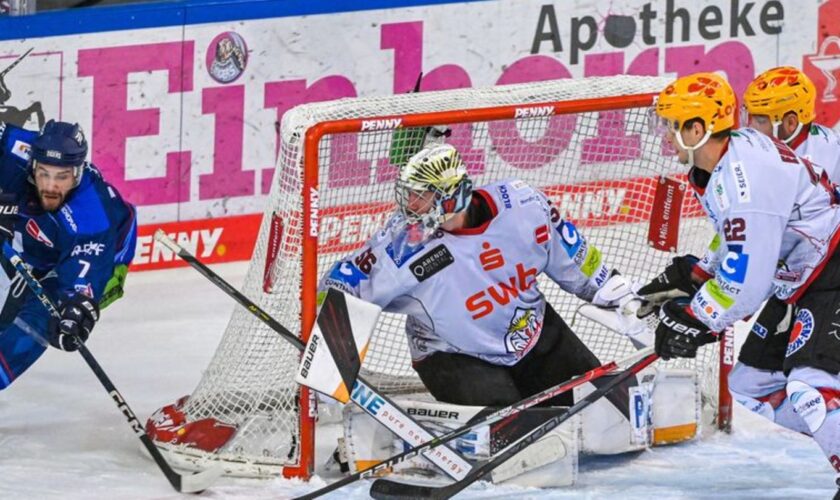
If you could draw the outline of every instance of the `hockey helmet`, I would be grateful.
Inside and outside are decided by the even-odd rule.
[[[687,121],[698,118],[703,120],[707,132],[715,133],[732,128],[736,126],[736,99],[731,87],[724,79],[715,73],[698,73],[680,78],[668,86],[659,94],[656,106],[656,114],[667,122],[668,127],[674,131],[679,131]]]
[[[798,116],[799,125],[794,133],[790,136],[789,140],[796,136],[803,126],[811,123],[815,118],[815,111],[816,89],[809,77],[796,68],[789,66],[783,66],[770,69],[757,76],[748,86],[743,96],[745,111],[751,115],[765,115],[772,121],[774,135],[778,135],[778,127],[787,113],[794,112]]]
[[[472,194],[472,182],[469,178],[465,165],[456,149],[450,144],[439,144],[426,147],[411,157],[400,169],[395,191],[397,206],[409,224],[421,223],[426,230],[433,231],[455,214],[467,208]]]
[[[655,108],[655,113],[658,120],[657,129],[664,129],[672,131],[679,146],[688,152],[689,164],[693,164],[695,151],[704,145],[713,134],[736,127],[737,100],[731,86],[721,77],[715,73],[696,73],[678,79],[666,87],[658,96]],[[689,147],[684,144],[680,131],[688,121],[699,118],[703,120],[706,132],[703,138],[696,144]]]
[[[88,145],[81,127],[76,123],[71,123],[49,120],[45,125],[39,135],[31,144],[30,157],[32,172],[38,163],[53,166],[72,168],[76,186],[81,180],[85,161],[88,151]]]

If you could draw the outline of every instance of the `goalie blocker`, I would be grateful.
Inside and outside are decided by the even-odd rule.
[[[580,414],[552,431],[492,472],[492,481],[532,487],[556,487],[574,484],[577,474],[578,454],[607,455],[639,450],[651,445],[671,444],[692,439],[700,435],[701,400],[697,375],[693,370],[649,368],[613,391],[618,397],[600,399]],[[339,440],[339,455],[346,457],[351,474],[367,468],[408,449],[410,445],[394,437],[368,415],[348,404],[343,411],[343,438]],[[560,411],[564,407],[536,407],[524,411],[490,426],[482,426],[454,441],[453,447],[467,458],[485,460]],[[461,426],[488,410],[484,407],[455,405],[433,401],[429,394],[416,394],[395,399],[395,403],[438,436]],[[394,472],[405,475],[429,475],[435,472],[425,460],[413,458],[396,466]],[[613,374],[575,388],[574,400],[578,401],[610,380]]]

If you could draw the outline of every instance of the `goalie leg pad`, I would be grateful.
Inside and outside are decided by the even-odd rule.
[[[700,433],[701,403],[698,378],[694,371],[681,369],[650,369],[640,372],[636,382],[615,390],[622,397],[598,400],[581,413],[582,426],[581,439],[581,451],[591,454],[614,454],[640,450],[649,445],[653,446],[674,443],[692,439]],[[576,401],[595,389],[590,383],[575,389]]]
[[[504,481],[523,486],[542,487],[566,486],[573,484],[577,473],[577,436],[579,421],[576,416],[558,427],[495,470],[491,476],[494,482]],[[366,468],[410,448],[401,440],[395,439],[390,432],[369,416],[349,404],[344,411],[344,440],[351,473]],[[526,417],[520,422],[525,425],[504,425],[507,421],[496,422],[492,430],[487,426],[481,426],[451,442],[451,446],[468,458],[480,460],[486,459],[514,441],[520,434],[512,435],[508,430],[516,428],[526,432],[557,412],[557,408],[532,408],[518,414],[515,418]],[[413,395],[412,399],[400,398],[394,401],[435,435],[441,435],[465,424],[484,408],[479,406],[465,406],[422,400],[425,395]],[[421,457],[415,457],[395,466],[393,472],[412,475],[439,476],[438,470]]]
[[[693,439],[699,435],[702,410],[698,376],[696,371],[687,369],[657,369],[652,391],[651,420],[652,433],[651,442],[653,446],[676,443]]]
[[[648,446],[649,428],[649,413],[651,370],[643,370],[638,376],[629,379],[628,383],[619,386],[605,397],[597,400],[581,412],[581,452],[598,455],[608,455],[640,450]],[[609,380],[613,375],[606,375],[591,383],[584,384],[574,389],[574,398],[576,402],[580,400]]]

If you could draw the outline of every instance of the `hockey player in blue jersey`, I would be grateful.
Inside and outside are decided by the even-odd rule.
[[[88,145],[79,125],[50,120],[40,134],[0,122],[0,243],[9,243],[18,251],[40,281],[46,293],[57,305],[62,319],[53,320],[8,262],[3,260],[0,265],[0,389],[7,387],[37,360],[49,345],[67,351],[77,350],[77,342],[85,342],[99,317],[99,311],[122,295],[122,286],[136,245],[136,220],[134,207],[122,199],[116,189],[104,181],[100,172],[86,161]]]

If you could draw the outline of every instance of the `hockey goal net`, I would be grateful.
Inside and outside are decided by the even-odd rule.
[[[656,94],[669,82],[664,78],[622,76],[568,80],[368,98],[349,99],[301,106],[286,113],[281,124],[282,140],[270,195],[243,292],[293,332],[305,338],[315,319],[317,281],[339,257],[362,246],[395,209],[393,184],[397,171],[394,148],[419,148],[419,144],[393,144],[396,131],[444,124],[453,130],[447,141],[458,148],[476,185],[514,176],[542,189],[559,209],[601,250],[608,264],[626,275],[646,281],[660,271],[677,252],[701,254],[713,234],[693,196],[683,193],[665,206],[655,206],[657,186],[667,180],[685,191],[685,170],[648,127],[648,111]],[[183,408],[187,421],[211,418],[235,426],[234,437],[212,453],[187,445],[158,442],[172,460],[184,467],[203,467],[206,460],[222,461],[231,475],[261,476],[265,475],[308,476],[313,467],[315,406],[311,394],[293,383],[300,352],[248,312],[235,311],[211,363]],[[423,390],[410,365],[402,317],[384,313],[363,367],[365,377],[388,393]],[[695,359],[678,362],[698,372],[708,420],[720,411],[719,347],[707,345]],[[627,356],[635,348],[624,338],[578,317],[572,328],[603,362]],[[652,249],[649,242],[650,220],[664,211],[680,216],[678,244],[666,251]],[[541,290],[567,322],[572,322],[579,300],[542,277]]]

